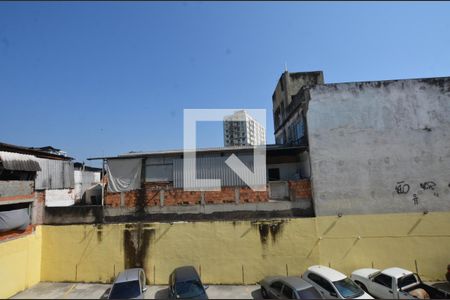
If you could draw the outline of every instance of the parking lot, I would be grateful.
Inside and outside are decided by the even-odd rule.
[[[110,284],[67,283],[58,283],[42,282],[32,287],[15,295],[10,299],[104,299],[111,286]],[[259,285],[210,285],[207,290],[208,297],[211,299],[262,299]],[[168,299],[167,286],[161,285],[155,286],[151,285],[145,293],[145,299]],[[447,282],[427,282],[432,285],[450,293],[450,284]]]
[[[100,299],[104,298],[111,285],[109,284],[66,283],[58,283],[42,282],[30,288],[13,296],[12,299]],[[210,285],[207,290],[208,298],[213,299],[262,299],[259,286],[257,285]],[[150,285],[145,294],[145,299],[167,299],[168,295],[167,286],[156,286]]]

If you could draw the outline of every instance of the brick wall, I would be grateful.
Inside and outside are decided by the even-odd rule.
[[[194,205],[202,203],[202,193],[205,204],[211,204],[234,203],[246,203],[267,202],[269,199],[268,191],[254,191],[247,187],[223,187],[221,191],[208,191],[204,192],[196,191],[185,191],[180,188],[173,188],[172,184],[168,182],[149,183],[145,183],[144,189],[124,192],[123,199],[124,206],[131,208],[138,206],[157,206],[161,205],[160,199],[163,198],[164,206],[187,205]],[[294,199],[307,199],[311,198],[311,190],[309,180],[302,180],[298,181],[289,181],[289,188]],[[121,193],[113,193],[107,192],[105,195],[105,205],[113,207],[121,207]],[[239,199],[235,199],[238,194]]]
[[[288,182],[289,186],[289,190],[291,191],[291,195],[293,195],[294,199],[294,200],[301,199],[310,199],[312,198],[311,189],[311,184],[309,180],[300,180],[296,181],[290,181]]]
[[[268,191],[254,191],[251,189],[247,187],[241,187],[240,190],[240,202],[245,203],[266,202],[268,201]]]
[[[210,204],[229,203],[234,203],[236,202],[235,197],[235,188],[233,187],[223,187],[221,191],[209,191],[205,192],[205,200],[206,204]]]
[[[24,230],[13,230],[5,232],[1,232],[0,235],[0,242],[25,236],[31,234],[35,228],[34,225],[28,225],[26,229]]]

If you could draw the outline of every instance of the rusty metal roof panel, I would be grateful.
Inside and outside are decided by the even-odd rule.
[[[41,171],[39,163],[36,157],[32,155],[22,154],[12,152],[0,151],[0,160],[4,169],[10,170],[21,171],[30,171],[32,172]]]

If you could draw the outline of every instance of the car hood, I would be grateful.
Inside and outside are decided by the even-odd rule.
[[[361,268],[363,269],[354,270],[356,271],[352,272],[352,275],[356,275],[365,278],[369,278],[370,275],[376,273],[380,271],[381,270],[369,268]]]

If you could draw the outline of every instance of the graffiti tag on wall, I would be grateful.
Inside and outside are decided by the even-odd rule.
[[[398,195],[399,194],[407,194],[409,192],[410,188],[410,186],[406,183],[403,182],[405,181],[399,181],[401,182],[397,182],[395,189]]]
[[[428,190],[432,191],[435,197],[439,197],[439,193],[436,190],[436,183],[433,181],[426,181],[419,183],[419,188],[424,191]],[[409,193],[410,189],[410,185],[404,181],[397,181],[395,187],[395,192],[400,195],[405,194],[405,195]],[[419,198],[417,193],[413,193],[412,198],[414,205],[418,205],[419,203]],[[420,195],[421,191],[419,191]],[[450,188],[450,183],[449,186]]]

